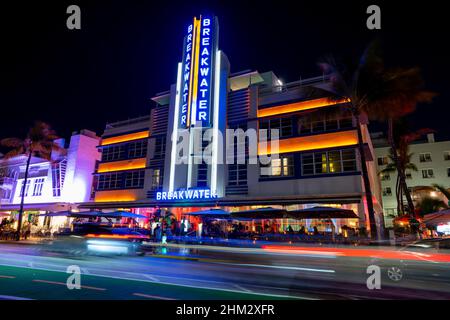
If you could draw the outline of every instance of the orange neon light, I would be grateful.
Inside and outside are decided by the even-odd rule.
[[[140,132],[132,133],[114,137],[102,139],[101,145],[103,146],[118,143],[135,140],[141,139],[150,137],[149,136],[149,132],[147,131],[144,131]]]
[[[123,190],[101,191],[97,191],[95,195],[95,202],[118,202],[135,201],[137,200],[137,196],[136,191],[131,190],[127,189],[128,190]]]
[[[118,171],[129,170],[138,169],[142,169],[146,167],[146,158],[138,158],[140,159],[136,159],[119,161],[103,163],[100,163],[97,171],[98,173],[102,173]]]
[[[279,153],[283,153],[305,151],[319,149],[323,149],[354,145],[358,143],[357,134],[356,130],[349,131],[328,133],[317,135],[284,139],[279,140]],[[266,155],[271,154],[271,147],[270,142],[258,142],[258,155]]]
[[[330,106],[335,105],[342,103],[348,102],[350,100],[344,99],[337,101],[331,101],[327,98],[322,98],[306,101],[298,102],[277,106],[257,110],[257,116],[258,118],[282,114],[294,112],[307,110],[317,108]]]

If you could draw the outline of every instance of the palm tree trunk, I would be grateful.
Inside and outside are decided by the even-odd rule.
[[[17,230],[18,235],[16,239],[20,241],[23,214],[23,210],[25,194],[28,178],[29,168],[32,155],[32,154],[31,150],[28,156],[26,166],[24,180],[22,188],[21,197],[21,201],[19,211],[18,227]]]
[[[405,173],[401,166],[398,156],[396,147],[393,136],[393,121],[391,117],[388,121],[388,137],[389,143],[392,149],[392,153],[394,162],[397,168],[398,175],[400,180],[400,185],[407,200],[409,211],[411,217],[415,217],[414,210],[414,205],[409,191],[406,182],[406,178]],[[402,207],[403,209],[403,198],[401,198]]]
[[[403,211],[402,194],[401,192],[400,181],[399,175],[397,175],[396,184],[396,191],[395,189],[396,194],[397,208],[397,215],[402,215]]]
[[[371,189],[366,160],[364,145],[362,134],[360,119],[359,114],[355,115],[357,129],[358,139],[358,146],[360,157],[361,163],[361,167],[363,178],[365,192],[367,205],[369,220],[370,230],[370,234],[373,239],[377,238],[377,227],[375,219],[375,215],[373,206],[373,202]]]

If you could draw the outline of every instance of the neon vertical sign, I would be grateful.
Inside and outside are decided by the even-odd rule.
[[[187,30],[187,34],[185,38],[183,50],[182,73],[182,79],[180,99],[181,99],[179,109],[179,128],[187,128],[189,124],[189,113],[191,101],[192,85],[192,74],[194,55],[194,40],[195,32],[196,20],[194,17],[194,22],[188,26]]]
[[[198,76],[197,75],[198,82],[197,101],[196,110],[196,121],[201,123],[203,128],[210,126],[210,106],[213,68],[214,64],[214,38],[215,26],[213,18],[209,17],[205,17],[201,19],[200,40],[199,38]]]

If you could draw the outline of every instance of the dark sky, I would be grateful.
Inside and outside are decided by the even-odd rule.
[[[232,72],[248,69],[255,69],[261,72],[272,70],[285,82],[318,75],[317,60],[327,54],[344,59],[356,59],[368,43],[375,37],[382,37],[387,64],[402,66],[420,66],[428,88],[439,93],[433,104],[421,106],[414,116],[410,117],[411,125],[416,128],[427,127],[437,129],[437,138],[450,138],[447,111],[449,104],[450,71],[447,47],[449,36],[447,11],[441,1],[414,2],[410,1],[304,1],[286,2],[281,0],[269,1],[152,1],[79,1],[22,1],[18,0],[10,4],[2,3],[0,11],[0,39],[1,43],[0,78],[0,138],[11,136],[24,136],[33,120],[40,119],[49,122],[61,136],[69,136],[72,131],[87,128],[101,134],[106,122],[149,114],[150,99],[155,93],[167,90],[176,77],[176,64],[181,59],[182,39],[185,27],[194,16],[211,11],[218,16],[220,25],[219,47],[229,56]],[[374,3],[380,5],[382,12],[382,31],[371,31],[366,28],[366,7]],[[82,29],[77,32],[66,29],[66,7],[71,4],[79,4],[82,15]]]

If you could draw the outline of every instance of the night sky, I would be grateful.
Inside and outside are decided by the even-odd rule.
[[[438,141],[450,137],[447,114],[450,98],[449,91],[448,14],[441,1],[426,1],[420,6],[412,1],[369,2],[359,1],[299,1],[294,2],[274,1],[206,1],[202,2],[182,1],[79,1],[18,1],[11,4],[2,3],[0,23],[1,48],[0,73],[0,138],[12,136],[23,137],[35,118],[51,123],[60,136],[68,137],[72,131],[87,128],[101,134],[106,123],[149,114],[150,98],[159,92],[167,90],[176,79],[176,67],[181,58],[182,42],[185,27],[196,14],[213,13],[219,17],[220,31],[219,47],[227,54],[231,64],[231,72],[251,69],[263,72],[272,70],[285,82],[320,75],[316,63],[321,57],[331,54],[340,59],[356,59],[368,43],[377,36],[382,39],[386,63],[395,66],[420,66],[428,88],[440,94],[432,104],[420,106],[417,112],[408,118],[413,128],[434,128]],[[373,31],[366,29],[366,6],[374,3],[380,5],[382,12],[382,31]],[[66,25],[66,7],[74,3],[81,7],[81,30],[67,30]]]

